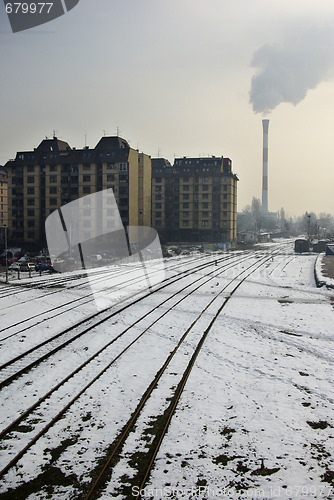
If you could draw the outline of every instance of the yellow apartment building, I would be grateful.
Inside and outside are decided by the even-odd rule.
[[[9,240],[18,244],[32,245],[45,244],[45,220],[53,211],[74,200],[109,188],[113,189],[119,212],[124,226],[151,225],[151,160],[150,156],[131,148],[126,140],[116,136],[102,137],[93,150],[88,147],[81,149],[71,148],[69,144],[55,137],[43,140],[38,147],[31,151],[18,152],[15,159],[7,162],[6,167],[8,174],[8,218]],[[84,230],[86,224],[93,223],[82,217],[77,224]]]

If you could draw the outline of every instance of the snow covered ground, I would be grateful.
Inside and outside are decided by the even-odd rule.
[[[143,498],[260,498],[305,499],[334,498],[333,387],[334,295],[332,291],[316,288],[314,277],[315,255],[294,255],[292,242],[287,249],[276,255],[254,273],[239,287],[215,322],[196,361],[160,449],[148,481],[139,495]],[[154,425],[156,416],[162,412],[177,380],[177,375],[182,372],[201,335],[214,316],[221,301],[229,296],[229,288],[223,288],[249,264],[249,257],[255,264],[260,255],[230,252],[230,267],[225,260],[215,266],[212,256],[190,256],[166,261],[166,276],[176,275],[197,260],[213,262],[206,271],[199,271],[170,287],[155,293],[76,340],[41,365],[1,390],[0,431],[76,367],[124,330],[128,329],[125,335],[113,343],[84,370],[40,406],[23,430],[16,430],[2,445],[3,467],[17,446],[25,446],[34,430],[41,428],[46,415],[51,418],[59,412],[59,404],[68,402],[128,344],[146,329],[145,333],[120,360],[109,368],[70,406],[66,416],[47,432],[26,452],[16,466],[3,477],[0,494],[13,498],[80,498],[82,485],[89,485],[96,460],[105,456],[106,449],[127,421],[151,380],[184,332],[213,298],[217,298],[197,322],[146,405],[100,498],[135,498],[138,491],[132,480],[137,473],[132,453],[145,453],[144,431]],[[30,289],[0,286],[1,322],[1,365],[15,356],[74,323],[94,314],[94,300],[84,279],[63,283],[61,288]],[[45,472],[53,468],[55,480],[49,484]],[[172,294],[187,284],[191,287],[172,298]],[[22,320],[26,320],[25,331],[17,334]],[[197,277],[203,285],[195,291]],[[59,275],[50,278],[56,287]],[[24,495],[28,485],[35,492]],[[36,324],[31,317],[41,313]],[[151,312],[156,305],[168,299],[165,303]],[[206,282],[209,272],[214,273],[211,280]],[[268,243],[268,251],[276,247]],[[129,327],[142,317],[134,327]]]
[[[188,493],[193,488],[205,498],[334,498],[333,481],[333,444],[333,356],[334,324],[333,297],[314,288],[313,269],[315,256],[294,256],[286,266],[268,267],[266,275],[252,276],[252,282],[243,285],[217,322],[208,339],[188,382],[178,410],[160,450],[157,463],[147,488],[148,493],[158,487],[177,491],[175,498],[189,498]]]

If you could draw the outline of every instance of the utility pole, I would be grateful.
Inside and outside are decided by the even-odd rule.
[[[307,212],[308,222],[308,239],[310,243],[311,240],[311,214],[308,214]]]

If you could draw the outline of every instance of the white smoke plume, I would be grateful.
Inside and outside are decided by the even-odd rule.
[[[254,112],[268,113],[284,101],[296,105],[304,99],[309,89],[314,89],[321,82],[334,77],[334,22],[325,26],[313,27],[302,32],[299,31],[288,37],[282,47],[265,45],[255,52],[251,65],[259,69],[258,73],[252,78],[250,97]]]

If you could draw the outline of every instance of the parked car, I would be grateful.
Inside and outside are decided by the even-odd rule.
[[[46,271],[55,272],[54,268],[52,267],[51,263],[45,262],[38,262],[35,267],[35,270],[38,271]]]
[[[31,271],[29,270],[34,271],[36,266],[36,265],[34,262],[30,261],[18,261],[13,263],[9,266],[9,267],[10,270]]]
[[[19,256],[15,256],[12,252],[8,251],[7,254],[7,258],[6,260],[6,255],[5,253],[1,254],[0,259],[0,265],[3,266],[9,266],[15,262],[20,258]]]

